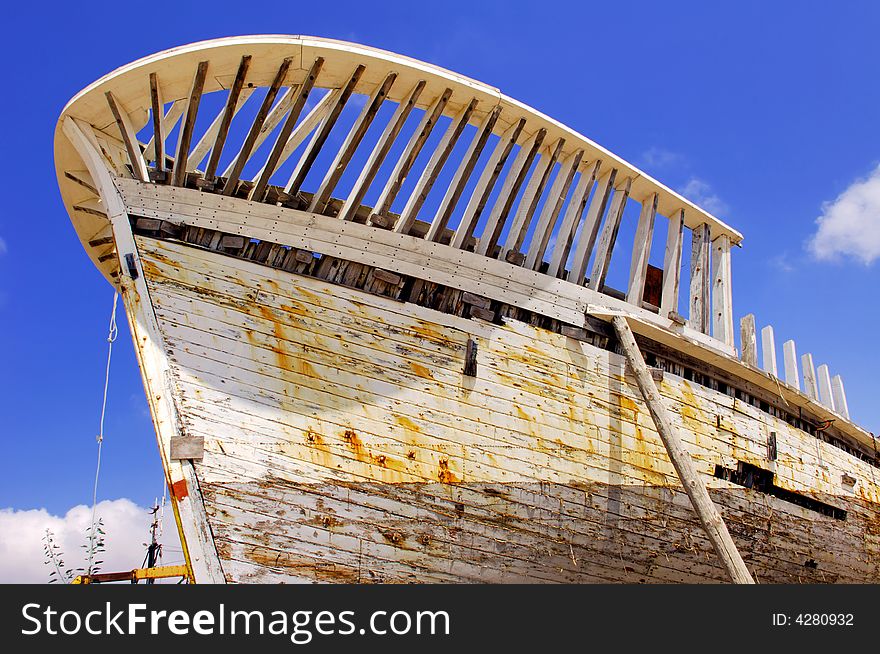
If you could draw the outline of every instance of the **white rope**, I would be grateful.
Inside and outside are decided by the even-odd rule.
[[[99,432],[97,436],[97,460],[95,478],[93,490],[93,498],[90,535],[89,556],[87,572],[91,574],[94,555],[94,547],[96,523],[96,514],[97,494],[101,465],[101,456],[104,437],[104,427],[109,381],[110,368],[113,342],[117,339],[118,331],[116,320],[116,312],[119,294],[115,291],[107,338],[108,350],[103,391],[102,404],[99,427]]]

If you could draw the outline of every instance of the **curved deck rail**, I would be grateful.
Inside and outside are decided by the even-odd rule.
[[[117,269],[109,226],[86,168],[62,129],[68,118],[86,131],[115,175],[286,206],[359,222],[467,250],[616,296],[666,316],[679,307],[683,229],[694,229],[689,327],[733,346],[733,321],[730,303],[730,250],[743,236],[717,218],[575,131],[484,84],[419,61],[359,45],[299,36],[263,36],[220,39],[169,50],[120,68],[83,90],[64,109],[56,133],[56,165],[62,196],[87,252],[109,280]],[[615,292],[605,284],[623,213],[630,202],[642,205],[626,290]],[[653,269],[655,293],[644,297],[656,216],[666,216],[669,225],[661,283]],[[319,183],[306,190],[312,172],[332,152],[332,159]],[[357,152],[370,153],[358,171],[345,175]],[[357,118],[345,125],[344,107],[361,105]],[[436,209],[426,210],[426,199],[431,191],[443,195]],[[443,171],[453,174],[448,184],[436,184]],[[207,116],[209,98],[220,110]]]

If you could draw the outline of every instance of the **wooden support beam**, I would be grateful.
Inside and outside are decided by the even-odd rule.
[[[319,56],[314,62],[296,91],[291,107],[277,136],[266,162],[260,172],[255,185],[248,194],[250,199],[259,201],[263,200],[271,177],[278,165],[283,150],[287,143],[312,90],[322,67],[324,60]]]
[[[587,266],[597,238],[600,224],[616,182],[617,170],[612,168],[606,175],[599,179],[581,228],[576,245],[572,261],[572,265],[568,280],[581,286],[585,280]]]
[[[596,160],[581,171],[579,179],[565,212],[562,223],[559,229],[548,269],[547,274],[554,277],[560,277],[564,271],[577,230],[587,204],[591,191],[601,168],[601,160]]]
[[[710,228],[708,224],[704,223],[693,230],[690,278],[690,307],[689,324],[691,328],[709,335],[711,326],[710,295],[710,261],[711,257],[710,234]]]
[[[712,307],[713,317],[712,334],[714,338],[730,346],[734,346],[734,328],[732,300],[731,244],[728,236],[722,234],[712,242],[713,252],[711,260],[713,285],[712,296]]]
[[[828,366],[822,363],[817,369],[819,392],[819,402],[833,411],[836,411]]]
[[[515,123],[500,137],[479,178],[457,228],[450,243],[452,247],[464,248],[468,241],[472,237],[489,197],[506,162],[526,123],[525,118],[521,118]]]
[[[394,229],[395,232],[408,234],[437,177],[442,169],[469,120],[478,103],[477,99],[473,97],[468,104],[464,105],[456,117],[451,121],[409,198]]]
[[[850,418],[842,377],[839,375],[835,375],[831,381],[832,396],[835,410],[843,416],[848,419]]]
[[[632,182],[632,178],[626,178],[621,187],[616,189],[597,246],[597,250],[588,285],[590,289],[602,292],[604,286],[614,246],[615,245],[626,203],[629,197]]]
[[[577,150],[569,155],[561,164],[553,183],[549,190],[536,227],[533,233],[530,246],[526,256],[524,267],[535,270],[540,270],[548,245],[577,170],[584,155],[584,150]]]
[[[214,179],[222,151],[232,119],[239,105],[239,100],[252,57],[245,54],[241,59],[233,84],[227,96],[227,100],[219,121],[211,152],[209,162],[205,172],[205,180],[210,181]],[[194,151],[193,157],[198,164],[199,157]]]
[[[801,356],[804,384],[804,391],[812,400],[818,400],[819,396],[816,373],[812,356],[809,352]]]
[[[498,258],[504,260],[510,260],[510,255],[519,253],[528,231],[538,204],[549,177],[562,151],[565,142],[563,138],[559,138],[549,151],[547,156],[541,155],[537,164],[525,188],[512,223],[504,247],[498,252]]]
[[[393,72],[386,76],[382,84],[375,89],[368,99],[358,117],[355,121],[337,153],[318,189],[314,194],[308,210],[317,213],[324,213],[334,190],[386,98],[397,77],[397,73]]]
[[[180,128],[176,148],[171,181],[172,185],[179,186],[185,186],[188,157],[196,119],[207,73],[209,61],[202,61],[198,65],[191,87],[187,102],[186,109]]]
[[[188,171],[196,171],[208,155],[213,152],[213,148],[221,127],[221,123],[224,117],[225,107],[215,117],[211,124],[193,148],[189,158],[188,167]],[[233,119],[245,105],[256,89],[256,87],[243,88],[239,95],[238,100],[233,110]],[[216,167],[213,173],[212,181],[216,176]],[[220,151],[224,144],[220,144]]]
[[[284,58],[267,92],[252,124],[238,153],[224,175],[227,179],[221,194],[228,196],[233,195],[238,187],[241,173],[256,146],[256,142],[280,88],[283,83],[292,62],[292,58]]]
[[[758,368],[756,326],[754,314],[748,314],[742,318],[740,323],[741,337],[741,359],[745,364]]]
[[[763,328],[761,332],[762,346],[762,367],[764,371],[778,378],[777,360],[775,342],[774,331],[772,326],[768,325]]]
[[[447,87],[444,91],[424,113],[419,123],[409,141],[400,156],[380,195],[373,212],[375,215],[386,216],[391,209],[399,191],[433,129],[443,112],[452,94],[452,90]]]
[[[164,108],[164,100],[160,85],[156,73],[150,73],[149,79],[150,83],[151,108],[155,154],[155,167],[157,171],[162,172],[166,171],[165,150],[165,143],[167,136],[165,130],[163,118]]]
[[[365,69],[365,65],[358,65],[353,72],[347,83],[326,116],[322,121],[293,172],[285,188],[285,192],[291,195],[298,193],[306,177],[338,119],[344,107],[350,98]],[[346,149],[350,143],[347,139],[341,151]]]
[[[685,210],[681,209],[674,212],[669,218],[664,263],[661,297],[660,315],[667,318],[671,312],[678,312],[681,273],[681,265],[683,245],[683,234],[685,215]]]
[[[117,101],[112,92],[107,91],[105,95],[122,138],[131,165],[134,178],[144,182],[149,180],[148,170],[133,127],[130,121],[128,113],[122,105]]]
[[[790,339],[784,342],[783,346],[784,372],[786,383],[800,390],[800,380],[795,341]]]
[[[186,99],[180,99],[173,102],[168,111],[162,118],[162,131],[166,136],[174,128],[184,111],[187,103]],[[156,143],[154,135],[148,142],[143,153],[145,160],[152,161],[156,161],[155,152]],[[163,142],[163,155],[164,153],[164,144]]]
[[[724,569],[733,583],[746,584],[755,583],[735,545],[725,524],[694,464],[692,457],[686,449],[672,418],[649,371],[625,317],[613,316],[612,321],[619,343],[636,378],[637,384],[644,399],[671,461],[704,529],[708,536]]]
[[[652,244],[655,220],[659,198],[658,194],[654,193],[643,201],[633,246],[628,287],[626,301],[640,307],[643,297],[648,264]]]
[[[479,158],[493,130],[501,111],[501,105],[494,107],[488,112],[475,133],[448,187],[425,236],[428,241],[439,242]]]
[[[372,151],[368,160],[340,210],[338,217],[343,220],[352,220],[363,202],[363,199],[412,110],[415,106],[426,84],[425,80],[419,80],[405,101],[400,102]]]
[[[507,218],[520,188],[531,165],[541,146],[546,135],[546,129],[542,128],[535,132],[529,140],[521,146],[510,168],[488,217],[474,252],[488,256],[491,256],[503,230]]]

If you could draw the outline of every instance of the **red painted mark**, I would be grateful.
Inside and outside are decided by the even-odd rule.
[[[176,499],[181,500],[188,496],[188,492],[187,485],[185,480],[180,480],[173,483],[171,487],[171,493]]]

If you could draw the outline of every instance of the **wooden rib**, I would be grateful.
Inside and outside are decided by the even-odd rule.
[[[430,241],[439,242],[445,230],[449,220],[492,131],[501,112],[501,108],[499,104],[487,114],[474,136],[457,169],[426,234],[425,239]]]
[[[817,369],[819,392],[819,402],[833,411],[837,410],[835,405],[828,366],[822,363]]]
[[[299,191],[307,175],[343,109],[365,69],[364,65],[358,65],[355,69],[346,85],[321,123],[293,172],[285,188],[285,192],[292,195]]]
[[[597,238],[600,223],[616,181],[617,169],[611,169],[608,174],[599,179],[594,193],[582,225],[573,256],[572,265],[568,280],[579,285],[584,283],[588,263]]]
[[[461,220],[452,238],[450,245],[457,248],[464,248],[472,236],[477,224],[499,175],[507,160],[526,123],[525,118],[521,118],[506,131],[499,139],[483,170],[465,209]]]
[[[589,289],[601,291],[604,285],[614,246],[615,245],[626,203],[629,197],[632,182],[632,178],[626,178],[621,188],[615,190],[614,196],[597,246],[597,250],[589,281]]]
[[[173,102],[168,111],[162,118],[162,128],[166,136],[173,129],[186,107],[186,99],[180,99]],[[149,161],[155,159],[155,137],[151,137],[144,150],[144,158]]]
[[[163,117],[164,103],[163,97],[156,73],[150,73],[150,87],[152,120],[154,136],[153,134],[155,153],[155,167],[157,171],[164,172],[166,168],[165,153],[164,145],[166,140]]]
[[[198,65],[188,98],[186,111],[181,124],[176,148],[172,174],[172,185],[179,186],[185,185],[188,156],[197,114],[208,68],[208,61],[202,61]]]
[[[713,241],[712,267],[713,273],[712,289],[713,337],[730,346],[734,345],[733,324],[732,293],[731,247],[730,240],[727,235],[721,235]]]
[[[708,334],[711,322],[710,317],[710,228],[708,224],[704,223],[698,227],[692,230],[691,274],[690,283],[690,306],[689,325],[695,330]]]
[[[338,151],[325,176],[314,195],[308,210],[312,212],[320,213],[324,212],[334,190],[373,121],[378,113],[397,77],[397,73],[393,72],[386,76],[382,84],[375,89],[352,126],[341,147]]]
[[[588,201],[590,192],[599,173],[601,166],[601,160],[597,160],[581,172],[579,180],[566,211],[557,236],[547,274],[559,278],[564,271],[578,226]]]
[[[633,247],[628,287],[626,301],[640,307],[643,295],[647,269],[652,243],[655,220],[659,198],[658,194],[654,193],[643,201]]]
[[[446,106],[452,93],[451,88],[446,88],[442,94],[437,98],[429,109],[425,111],[420,122],[399,158],[377,202],[373,213],[382,216],[386,215],[390,210],[397,195],[420,152]]]
[[[745,363],[754,367],[758,367],[757,350],[757,340],[754,314],[748,314],[742,318],[740,323],[741,337],[741,360]]]
[[[205,179],[209,181],[213,180],[216,172],[232,119],[239,107],[239,100],[246,76],[252,59],[251,55],[244,55],[241,59],[233,84],[228,94],[226,103],[219,121],[211,150],[211,155],[205,173]],[[197,146],[192,157],[197,165],[201,160],[197,153],[199,147]]]
[[[224,175],[227,179],[222,191],[223,195],[232,195],[237,188],[241,173],[254,148],[258,137],[272,105],[292,63],[292,58],[284,58],[266,94],[241,148],[228,171]]]
[[[212,147],[219,132],[225,109],[220,111],[194,147],[189,157],[188,170],[191,171],[197,170],[209,153],[213,151]],[[244,88],[241,92],[237,103],[233,111],[233,119],[245,105],[256,89],[254,86],[250,88]],[[212,179],[216,178],[216,167],[213,173]]]
[[[302,84],[298,87],[291,107],[286,117],[268,157],[266,162],[261,170],[256,183],[249,195],[249,199],[263,200],[270,178],[277,168],[279,160],[311,92],[325,60],[319,56],[313,63],[306,75]]]
[[[405,102],[400,102],[372,151],[358,178],[339,212],[339,218],[343,220],[349,220],[353,219],[374,179],[385,159],[389,151],[419,98],[426,84],[425,80],[419,80]]]
[[[498,252],[498,259],[505,259],[509,254],[519,252],[529,228],[538,203],[550,174],[561,152],[565,142],[563,138],[558,138],[548,157],[541,155],[538,163],[530,178],[519,203],[516,215],[507,236],[505,247]]]
[[[546,135],[546,129],[542,128],[535,132],[529,140],[521,146],[514,160],[496,199],[475,249],[477,253],[490,256],[497,244],[516,196],[534,159],[539,151]]]
[[[97,196],[100,194],[96,186],[85,179],[85,175],[88,175],[88,171],[63,171],[66,178],[85,188]]]
[[[783,357],[785,381],[788,384],[800,390],[800,378],[798,366],[796,347],[795,341],[790,339],[783,344]]]
[[[816,373],[813,361],[812,354],[806,352],[801,358],[804,382],[804,391],[812,400],[818,400],[818,390]]]
[[[762,350],[762,366],[763,370],[773,376],[778,378],[777,360],[776,355],[774,331],[772,326],[768,325],[761,330]]]
[[[477,98],[472,98],[468,104],[464,105],[457,115],[451,122],[434,152],[409,198],[395,226],[394,231],[407,234],[433,185],[470,118],[478,102]]]
[[[849,413],[843,381],[841,375],[836,375],[831,379],[832,396],[834,405],[837,412],[849,420]]]
[[[568,156],[562,164],[550,189],[532,237],[531,243],[525,260],[524,267],[539,270],[543,262],[543,258],[562,208],[564,204],[574,177],[584,154],[584,150],[578,150]]]
[[[105,95],[125,146],[132,169],[134,178],[143,181],[148,181],[149,177],[146,164],[127,112],[119,103],[111,92],[107,91]]]
[[[664,260],[664,268],[662,284],[661,305],[660,315],[667,318],[671,312],[677,312],[679,300],[683,235],[685,213],[685,209],[679,209],[669,219]]]
[[[326,118],[327,114],[340,95],[342,89],[334,89],[327,92],[294,129],[283,148],[276,168],[280,167],[299,146],[305,139]],[[253,178],[254,184],[264,172],[262,167]]]

